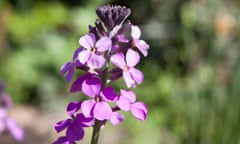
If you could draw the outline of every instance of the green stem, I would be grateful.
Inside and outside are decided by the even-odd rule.
[[[92,135],[91,144],[98,144],[99,135],[100,135],[101,121],[96,120],[94,126]]]

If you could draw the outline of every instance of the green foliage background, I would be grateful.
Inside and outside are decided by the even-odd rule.
[[[88,24],[94,24],[96,7],[106,3],[125,5],[133,10],[130,18],[133,23],[139,25],[143,30],[143,39],[147,41],[151,47],[149,56],[137,67],[145,73],[145,82],[137,87],[136,92],[139,100],[145,101],[149,107],[149,114],[146,123],[138,122],[129,115],[123,126],[127,129],[128,137],[121,143],[138,144],[186,144],[240,144],[240,60],[240,2],[236,0],[113,0],[90,0],[86,1],[80,0],[38,0],[34,1],[28,0],[0,0],[0,78],[8,83],[8,91],[16,103],[31,104],[39,107],[48,106],[60,99],[67,99],[69,84],[65,83],[58,71],[64,62],[71,60],[74,49],[78,47],[78,38],[87,32]],[[116,86],[122,87],[121,81]]]

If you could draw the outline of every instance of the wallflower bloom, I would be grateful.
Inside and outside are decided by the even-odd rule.
[[[103,37],[96,41],[96,38],[94,34],[92,33],[90,33],[80,38],[79,42],[81,46],[82,46],[86,49],[84,50],[78,54],[78,58],[80,62],[84,64],[87,63],[88,66],[92,69],[96,69],[101,68],[104,64],[105,60],[101,52],[105,52],[106,51],[110,48],[111,48],[111,40],[107,37]]]
[[[112,109],[110,105],[107,102],[103,101],[97,101],[94,99],[90,99],[92,100],[87,100],[83,101],[82,106],[82,111],[85,117],[93,117],[99,120],[106,120],[111,118],[112,113]],[[105,88],[101,93],[100,90],[101,85],[100,80],[93,78],[94,79],[89,79],[84,82],[83,81],[82,88],[83,93],[90,97],[95,98],[101,94],[102,95],[101,99],[104,99],[110,101],[114,101],[114,98],[115,100],[117,96],[113,91],[113,89],[109,88]],[[100,99],[100,97],[97,98]]]
[[[135,92],[128,90],[120,90],[120,95],[114,88],[109,85],[123,76],[127,88],[134,88],[143,81],[144,77],[142,72],[134,67],[140,62],[140,56],[138,52],[133,50],[136,46],[144,56],[147,56],[147,50],[149,49],[149,45],[145,41],[140,40],[141,32],[139,27],[135,26],[129,21],[125,22],[125,21],[132,11],[128,8],[120,6],[103,5],[97,8],[96,12],[99,18],[95,22],[95,26],[89,26],[89,32],[79,39],[80,48],[75,51],[72,62],[67,62],[61,69],[62,75],[66,74],[66,81],[70,82],[74,74],[74,71],[79,69],[84,70],[84,74],[82,76],[78,76],[72,84],[70,90],[71,93],[81,92],[87,97],[83,101],[72,101],[67,107],[67,112],[70,118],[58,122],[55,126],[56,131],[60,132],[66,129],[66,134],[58,138],[53,144],[73,144],[83,138],[84,134],[84,128],[89,127],[93,127],[93,134],[91,142],[93,144],[97,144],[100,130],[108,121],[113,125],[117,125],[125,119],[124,115],[121,114],[121,111],[130,111],[135,118],[142,121],[146,120],[148,110],[146,106],[143,102],[137,102]]]
[[[136,85],[135,82],[139,83],[138,84],[142,83],[144,77],[142,72],[135,68],[134,68],[139,61],[140,61],[140,57],[138,53],[131,49],[129,49],[126,54],[126,56],[125,58],[123,53],[118,53],[112,56],[111,58],[111,62],[123,70],[123,77],[126,84],[128,88],[137,86]]]
[[[18,141],[22,141],[24,137],[24,132],[17,124],[14,120],[8,117],[5,109],[1,108],[0,109],[0,133],[5,132],[3,131],[8,130],[17,142]]]
[[[74,101],[74,102],[69,103],[67,107],[67,111],[69,116],[73,118],[70,118],[63,120],[60,121],[55,124],[55,130],[58,132],[60,132],[64,130],[64,129],[68,129],[66,131],[66,136],[61,137],[54,142],[54,144],[71,144],[75,141],[80,140],[82,139],[84,135],[84,131],[83,128],[92,126],[94,123],[94,122],[93,118],[87,118],[81,113],[80,113],[75,116],[75,113],[81,108],[82,102],[78,102]]]
[[[134,92],[129,90],[120,90],[121,94],[118,101],[116,102],[119,108],[124,111],[128,111],[130,110],[132,114],[135,118],[143,121],[146,120],[146,117],[148,110],[146,106],[143,102],[136,102],[136,96]]]

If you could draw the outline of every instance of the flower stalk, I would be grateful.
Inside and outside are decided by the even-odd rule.
[[[93,128],[92,136],[91,140],[91,144],[98,144],[98,142],[100,134],[101,125],[101,121],[97,120],[96,120],[94,125]]]
[[[136,94],[129,88],[135,88],[137,84],[141,84],[144,78],[143,73],[134,67],[140,62],[140,57],[139,52],[146,57],[148,53],[149,45],[144,41],[140,39],[141,33],[139,26],[132,25],[130,21],[126,22],[125,21],[132,11],[124,6],[118,6],[104,5],[97,8],[96,12],[99,18],[95,21],[95,26],[89,26],[89,33],[79,38],[80,47],[76,49],[73,55],[73,60],[64,64],[61,68],[61,74],[65,76],[66,81],[70,82],[76,70],[81,70],[85,73],[79,77],[71,84],[70,93],[81,92],[89,98],[82,101],[73,101],[69,103],[66,110],[70,118],[57,122],[55,126],[55,131],[60,132],[66,129],[66,134],[58,138],[53,144],[71,144],[81,140],[84,136],[84,129],[88,127],[93,127],[91,144],[98,144],[101,129],[108,121],[113,125],[117,125],[125,119],[124,115],[121,114],[121,111],[130,111],[135,118],[142,121],[146,120],[148,110],[144,102],[136,102]],[[126,85],[126,89],[121,89],[117,93],[115,88],[111,86],[111,83],[121,78],[122,77]]]

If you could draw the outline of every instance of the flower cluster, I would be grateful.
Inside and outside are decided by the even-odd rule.
[[[24,136],[24,132],[23,129],[20,128],[14,120],[8,117],[7,112],[9,110],[13,108],[13,103],[12,105],[11,97],[6,94],[5,91],[5,86],[4,82],[0,81],[0,134],[2,134],[6,131],[8,130],[17,142],[18,141],[22,141]]]
[[[61,68],[61,72],[67,82],[71,81],[76,70],[80,70],[85,73],[79,77],[71,84],[70,93],[81,92],[89,98],[82,101],[74,101],[69,103],[67,107],[67,111],[69,118],[56,123],[55,129],[58,133],[66,129],[66,134],[57,139],[53,144],[71,144],[82,139],[84,135],[84,128],[94,126],[98,121],[103,125],[108,121],[114,125],[116,125],[123,121],[125,117],[119,111],[130,111],[135,118],[142,121],[146,120],[146,117],[148,110],[146,106],[143,102],[137,102],[135,93],[129,88],[134,88],[143,81],[144,77],[142,72],[135,67],[140,61],[140,56],[139,51],[145,58],[148,54],[149,45],[144,41],[140,39],[141,33],[139,27],[126,20],[131,12],[128,8],[120,6],[102,5],[96,11],[99,18],[95,22],[95,26],[89,26],[89,33],[81,37],[79,40],[80,47],[75,50],[72,61],[65,63]],[[126,89],[120,89],[118,93],[111,85],[112,82],[117,80],[122,77],[126,85]]]

